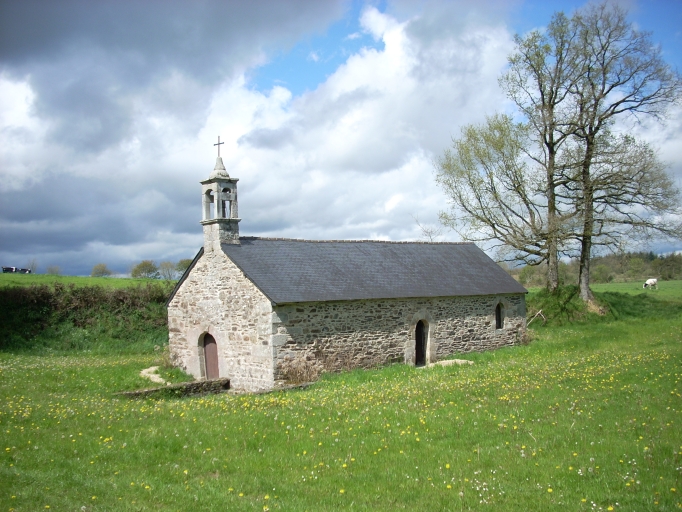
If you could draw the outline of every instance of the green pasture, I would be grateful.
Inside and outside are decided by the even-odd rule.
[[[2,273],[0,276],[0,287],[15,286],[46,285],[50,286],[59,283],[66,285],[74,285],[79,287],[88,286],[99,286],[111,288],[124,288],[134,286],[143,286],[148,283],[155,281],[150,279],[141,279],[106,277],[60,276],[62,275],[34,274]]]
[[[658,289],[643,289],[644,280],[639,281],[599,284],[592,284],[591,289],[595,292],[599,293],[603,292],[622,293],[631,295],[646,294],[659,298],[669,299],[667,298],[679,299],[682,295],[682,280],[668,281],[658,281]],[[541,289],[536,287],[528,287],[530,293],[536,293]]]
[[[597,286],[599,299],[619,309],[619,315],[533,329],[529,345],[465,356],[475,365],[417,369],[403,365],[326,376],[308,389],[256,395],[215,395],[202,397],[129,400],[114,393],[150,385],[139,376],[140,370],[161,362],[160,352],[129,354],[75,352],[0,352],[0,511],[75,510],[91,511],[202,510],[506,510],[680,510],[682,500],[682,282],[662,282],[659,292],[616,288],[622,284]],[[175,381],[185,378],[176,371],[164,374]]]
[[[657,297],[666,299],[671,298],[677,298],[682,297],[682,280],[670,281],[658,281],[658,289],[643,289],[644,280],[635,282],[629,282],[601,284],[595,284],[591,285],[591,289],[595,292],[606,292],[625,293],[633,295],[640,294],[650,294]]]

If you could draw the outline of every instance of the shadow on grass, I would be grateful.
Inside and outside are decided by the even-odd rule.
[[[611,317],[616,320],[632,318],[669,318],[682,314],[682,302],[680,301],[662,299],[648,294],[641,294],[633,295],[625,293],[613,292],[603,292],[595,294],[603,305],[607,306]]]

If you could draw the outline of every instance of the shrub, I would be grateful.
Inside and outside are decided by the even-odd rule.
[[[172,280],[176,279],[177,271],[176,266],[177,265],[169,261],[165,261],[160,263],[159,268],[159,274],[162,279],[168,280]]]
[[[591,273],[590,277],[592,282],[597,283],[607,283],[613,281],[613,276],[609,268],[605,265],[597,265]]]

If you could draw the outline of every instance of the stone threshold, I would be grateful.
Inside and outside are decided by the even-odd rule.
[[[428,364],[428,367],[441,366],[460,365],[458,366],[467,365],[473,365],[474,363],[473,361],[460,359],[448,359]]]

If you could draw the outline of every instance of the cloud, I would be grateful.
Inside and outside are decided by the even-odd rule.
[[[212,88],[243,73],[247,69],[264,62],[267,48],[289,48],[302,34],[321,29],[342,12],[342,3],[337,1],[284,0],[268,4],[268,8],[244,2],[200,1],[191,5],[181,1],[112,2],[66,1],[57,3],[28,0],[24,2],[3,2],[0,13],[0,60],[4,72],[14,79],[27,81],[35,94],[34,111],[47,126],[49,140],[80,152],[98,152],[134,137],[136,120],[151,111],[182,119],[188,131],[196,131],[200,128],[211,100]]]
[[[496,83],[513,43],[500,3],[392,2],[384,13],[369,5],[339,38],[339,45],[354,34],[367,34],[380,43],[353,52],[316,87],[296,96],[282,84],[261,92],[248,80],[253,70],[268,63],[268,56],[288,48],[343,16],[345,5],[339,2],[295,1],[264,3],[203,1],[193,3],[152,1],[139,3],[89,2],[5,2],[0,4],[0,200],[0,259],[3,265],[22,265],[32,256],[42,265],[60,265],[65,273],[89,273],[94,264],[102,262],[122,273],[140,259],[171,260],[194,256],[202,242],[199,182],[213,170],[217,135],[226,143],[220,150],[230,175],[239,178],[239,204],[242,234],[317,239],[416,239],[422,236],[412,216],[432,225],[448,202],[433,181],[433,161],[447,147],[462,125],[482,120],[506,104]],[[663,130],[657,135],[665,154],[675,158],[679,137]]]
[[[134,23],[131,14],[98,7],[91,13],[88,27],[61,12],[41,41],[52,49],[43,52],[34,44],[7,55],[0,86],[13,100],[2,104],[2,134],[9,134],[17,144],[3,150],[3,161],[11,162],[2,172],[0,226],[5,241],[0,256],[7,264],[22,263],[24,255],[40,255],[45,264],[59,264],[65,272],[87,273],[94,264],[103,261],[119,271],[144,258],[161,259],[191,257],[201,244],[199,181],[211,173],[216,135],[226,142],[221,151],[230,174],[239,178],[241,229],[244,234],[308,238],[376,238],[400,240],[420,237],[411,215],[433,221],[444,200],[432,181],[432,159],[442,151],[459,125],[480,118],[500,102],[496,80],[511,38],[503,27],[469,27],[420,37],[420,16],[400,21],[371,7],[363,10],[359,24],[383,42],[384,49],[364,48],[348,57],[318,88],[295,97],[283,86],[262,93],[249,87],[247,69],[261,63],[267,42],[282,45],[330,20],[327,14],[301,22],[293,19],[257,19],[248,31],[233,19],[219,30],[214,20],[217,4],[207,3],[185,21],[176,3],[155,24],[150,24],[154,3],[146,9],[135,7],[143,22]],[[245,39],[228,53],[226,46],[240,37]],[[141,40],[148,29],[152,39],[146,46]],[[445,65],[449,58],[464,63]],[[66,4],[72,10],[84,4]],[[46,25],[43,15],[36,25]]]
[[[366,49],[352,56],[316,90],[294,99],[288,107],[288,120],[276,127],[256,127],[239,141],[255,148],[282,148],[287,144],[293,145],[300,157],[302,151],[310,157],[305,160],[312,167],[324,167],[339,172],[352,170],[379,174],[400,165],[414,152],[426,148],[429,153],[438,154],[447,144],[459,125],[482,117],[483,112],[492,112],[502,100],[495,80],[505,62],[506,49],[510,43],[509,34],[503,29],[474,30],[427,45],[408,35],[409,24],[400,24],[373,8],[368,8],[362,18],[382,30],[385,50]],[[444,65],[448,59],[459,63],[455,65]]]

